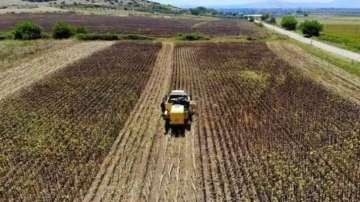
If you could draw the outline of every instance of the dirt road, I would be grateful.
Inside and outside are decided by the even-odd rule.
[[[355,61],[360,61],[360,54],[343,49],[332,46],[324,43],[307,38],[304,37],[296,33],[282,29],[278,27],[272,25],[266,24],[268,23],[263,23],[264,26],[281,34],[286,35],[292,38],[297,40],[308,44],[312,44],[314,46],[329,52],[348,58]]]
[[[170,83],[172,72],[172,63],[174,48],[174,44],[169,42],[164,42],[163,47],[159,53],[151,78],[147,86],[135,107],[131,116],[121,131],[112,148],[102,165],[100,170],[83,201],[145,201],[174,200],[193,201],[196,189],[194,184],[195,176],[193,142],[194,136],[189,133],[184,136],[178,137],[164,134],[163,121],[160,115],[160,102],[162,98],[170,89]]]
[[[86,57],[113,44],[113,42],[89,42],[85,43],[81,43],[58,50],[54,52],[50,52],[42,55],[18,66],[10,69],[6,71],[0,73],[0,101],[8,96],[12,95],[22,89],[30,86],[36,82],[48,76],[74,62],[81,59]]]

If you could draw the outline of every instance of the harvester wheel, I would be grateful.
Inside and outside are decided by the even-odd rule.
[[[186,130],[190,131],[191,129],[191,122],[192,121],[188,120],[185,126]]]
[[[165,127],[164,125],[165,129],[165,134],[167,134],[169,132],[170,128],[170,121],[171,120],[167,119],[165,121]]]
[[[191,109],[189,109],[188,114],[190,122],[192,122],[193,112]]]

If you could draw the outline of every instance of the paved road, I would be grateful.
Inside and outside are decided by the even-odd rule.
[[[332,46],[324,43],[307,38],[304,37],[296,33],[282,29],[280,28],[269,24],[263,23],[265,27],[266,27],[279,33],[282,34],[286,35],[292,38],[305,43],[310,44],[319,48],[330,52],[347,58],[351,59],[355,61],[360,61],[360,54]]]

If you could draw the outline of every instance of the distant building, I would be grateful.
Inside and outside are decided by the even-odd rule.
[[[248,18],[248,19],[252,17],[257,20],[260,20],[262,16],[262,14],[247,14],[243,16]]]

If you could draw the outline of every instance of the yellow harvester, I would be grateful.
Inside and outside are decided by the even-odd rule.
[[[182,90],[173,90],[169,95],[164,97],[162,103],[161,102],[162,113],[165,123],[165,128],[166,134],[170,128],[175,127],[184,127],[188,130],[192,130],[191,129],[192,116],[196,113],[197,107],[197,103],[191,99],[192,97]]]

